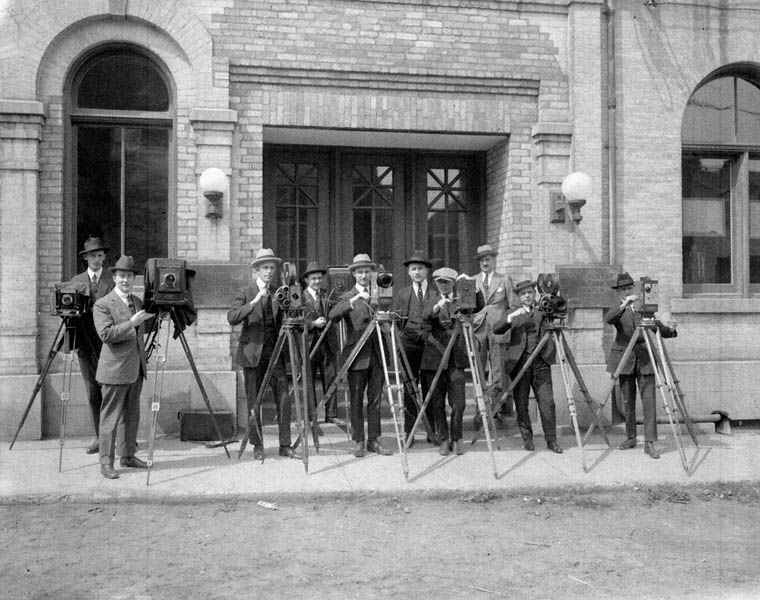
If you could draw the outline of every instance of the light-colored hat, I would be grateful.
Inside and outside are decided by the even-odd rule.
[[[417,249],[412,253],[411,257],[404,261],[403,260],[403,265],[407,267],[411,264],[417,263],[425,266],[429,269],[432,268],[432,264],[425,256],[423,250]]]
[[[130,271],[136,274],[138,271],[135,266],[134,260],[132,256],[122,255],[112,267],[109,267],[109,271],[113,273],[120,270],[123,271]]]
[[[90,236],[83,244],[84,249],[78,253],[81,257],[85,255],[89,252],[92,252],[101,250],[105,252],[109,252],[109,248],[103,243],[102,239],[98,237],[94,237]]]
[[[499,253],[492,248],[490,244],[485,244],[478,247],[475,257],[474,257],[476,261],[486,256],[495,256]]]
[[[282,260],[274,254],[273,250],[268,248],[263,248],[258,250],[257,250],[255,259],[250,263],[251,267],[258,267],[261,263],[268,262],[274,262],[278,265],[281,264]]]
[[[376,264],[372,262],[370,256],[367,254],[358,254],[354,256],[352,264],[349,267],[349,271],[352,272],[356,269],[360,267],[368,267],[373,270],[377,268]]]
[[[434,271],[433,276],[433,280],[447,280],[452,282],[456,280],[458,275],[455,270],[447,267],[443,267],[438,269]]]
[[[513,290],[514,293],[519,295],[523,291],[527,289],[533,289],[535,286],[535,282],[529,279],[518,282],[514,287]]]

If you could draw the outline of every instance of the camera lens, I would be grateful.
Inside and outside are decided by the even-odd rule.
[[[164,276],[163,281],[164,285],[168,287],[174,287],[176,283],[176,275],[173,273],[168,273]]]
[[[61,296],[61,304],[64,306],[69,306],[73,304],[74,304],[74,299],[72,295],[68,294],[65,294]]]

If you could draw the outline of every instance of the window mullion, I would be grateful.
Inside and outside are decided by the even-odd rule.
[[[749,291],[749,204],[749,153],[743,152],[736,161],[736,175],[734,179],[732,206],[732,225],[737,233],[734,237],[734,274],[736,282],[737,292],[740,297],[749,297]]]
[[[126,254],[126,168],[126,152],[125,127],[121,127],[120,130],[120,251],[122,255]]]

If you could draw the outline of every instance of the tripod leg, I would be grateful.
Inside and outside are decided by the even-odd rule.
[[[573,427],[578,447],[581,453],[581,459],[584,472],[588,472],[588,469],[585,458],[584,444],[580,433],[577,416],[577,411],[574,399],[568,371],[570,370],[567,359],[561,331],[553,330],[555,345],[560,363],[560,368],[566,395],[570,417]]]
[[[300,334],[301,354],[302,357],[309,357],[303,359],[301,365],[301,378],[306,409],[307,421],[311,430],[314,447],[317,454],[319,454],[319,446],[318,423],[316,408],[316,387],[314,383],[314,375],[311,368],[312,353],[308,352],[307,335],[305,327],[303,327]],[[308,411],[309,407],[313,412],[310,418],[308,416]],[[313,397],[310,393],[314,391]]]
[[[291,375],[296,413],[296,417],[299,429],[299,437],[303,442],[303,460],[305,469],[308,474],[308,445],[309,447],[306,412],[307,407],[305,402],[302,406],[303,395],[298,380],[298,375],[301,368],[302,361],[297,349],[293,335],[292,329],[283,327],[285,329],[287,338],[291,364]],[[281,412],[284,407],[280,407]]]
[[[66,420],[72,380],[73,358],[76,351],[76,330],[72,327],[67,326],[64,335],[64,369],[63,390],[61,394],[60,423],[59,446],[59,474],[62,469],[63,450],[65,441]]]
[[[60,350],[64,342],[64,337],[60,334],[66,324],[67,318],[61,320],[61,324],[51,345],[46,362],[38,378],[26,407],[24,411],[10,445],[8,450],[12,450],[15,443],[33,405],[35,399],[42,387],[46,376],[56,355]]]
[[[378,339],[380,350],[386,390],[394,425],[395,433],[402,462],[402,467],[405,479],[408,482],[409,471],[406,450],[406,445],[403,439],[403,425],[400,431],[397,408],[403,413],[403,386],[401,382],[395,336],[390,336],[391,347],[389,351],[393,359],[393,364],[395,381],[395,385],[391,384],[389,373],[389,368],[383,334],[380,323],[376,321],[374,324]]]
[[[149,485],[151,470],[153,465],[153,461],[155,446],[155,438],[162,394],[163,381],[169,342],[170,338],[170,329],[167,325],[166,330],[165,344],[161,347],[160,340],[160,334],[161,328],[166,320],[168,320],[168,313],[161,312],[156,319],[156,327],[154,337],[154,348],[158,345],[159,353],[156,358],[156,363],[154,373],[154,385],[151,403],[151,421],[149,433],[148,446],[146,486]]]
[[[682,421],[686,426],[690,436],[695,446],[699,445],[692,421],[685,405],[685,396],[681,389],[666,348],[663,342],[659,329],[657,331],[657,344],[661,355],[664,359],[663,369],[666,374],[670,386],[673,391],[673,395],[676,409],[682,416]]]
[[[489,407],[486,403],[483,393],[482,382],[481,378],[482,374],[480,365],[474,353],[474,339],[472,331],[471,324],[468,322],[462,324],[467,353],[475,392],[477,408],[483,420],[483,428],[485,435],[488,449],[490,454],[494,476],[498,480],[498,473],[493,449],[491,433],[492,419]]]
[[[506,391],[503,393],[497,406],[493,407],[492,413],[494,416],[501,406],[507,399],[510,394],[527,371],[544,346],[549,341],[549,337],[546,333],[538,343],[533,351],[523,366],[517,374],[511,381]]]

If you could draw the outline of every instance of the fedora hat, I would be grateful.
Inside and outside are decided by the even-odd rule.
[[[278,265],[281,264],[282,260],[274,254],[273,250],[269,248],[264,248],[257,250],[255,258],[251,261],[250,266],[254,268],[265,262],[274,262]]]
[[[109,252],[109,248],[103,243],[102,239],[98,237],[94,237],[90,236],[83,244],[83,250],[79,252],[79,256],[85,256],[88,252],[92,252],[101,250],[105,252]]]
[[[447,267],[443,267],[434,271],[433,276],[433,280],[441,280],[454,281],[457,279],[458,273],[453,269]]]
[[[372,262],[368,254],[361,253],[354,256],[352,264],[349,267],[349,271],[352,272],[357,268],[362,267],[368,267],[373,270],[377,268],[375,263]]]
[[[513,288],[513,292],[519,295],[523,291],[527,289],[533,289],[535,286],[535,282],[529,279],[518,282]]]
[[[617,279],[615,284],[610,287],[613,289],[618,289],[623,287],[632,286],[634,285],[634,281],[628,272],[626,272],[617,275]]]
[[[136,274],[138,271],[135,265],[134,260],[132,256],[122,255],[113,266],[109,267],[109,271],[113,273],[119,270],[124,271],[130,271]]]
[[[314,261],[310,261],[307,265],[306,269],[302,276],[305,280],[310,274],[318,272],[323,274],[323,275],[327,273],[327,269],[324,268],[318,265],[318,263]]]
[[[490,244],[485,244],[478,247],[475,256],[475,260],[479,260],[486,256],[495,256],[499,253],[495,250],[494,250]]]
[[[432,268],[432,264],[425,256],[423,250],[419,249],[415,249],[410,258],[409,258],[401,263],[407,268],[410,264],[417,263],[425,265],[428,269]]]

